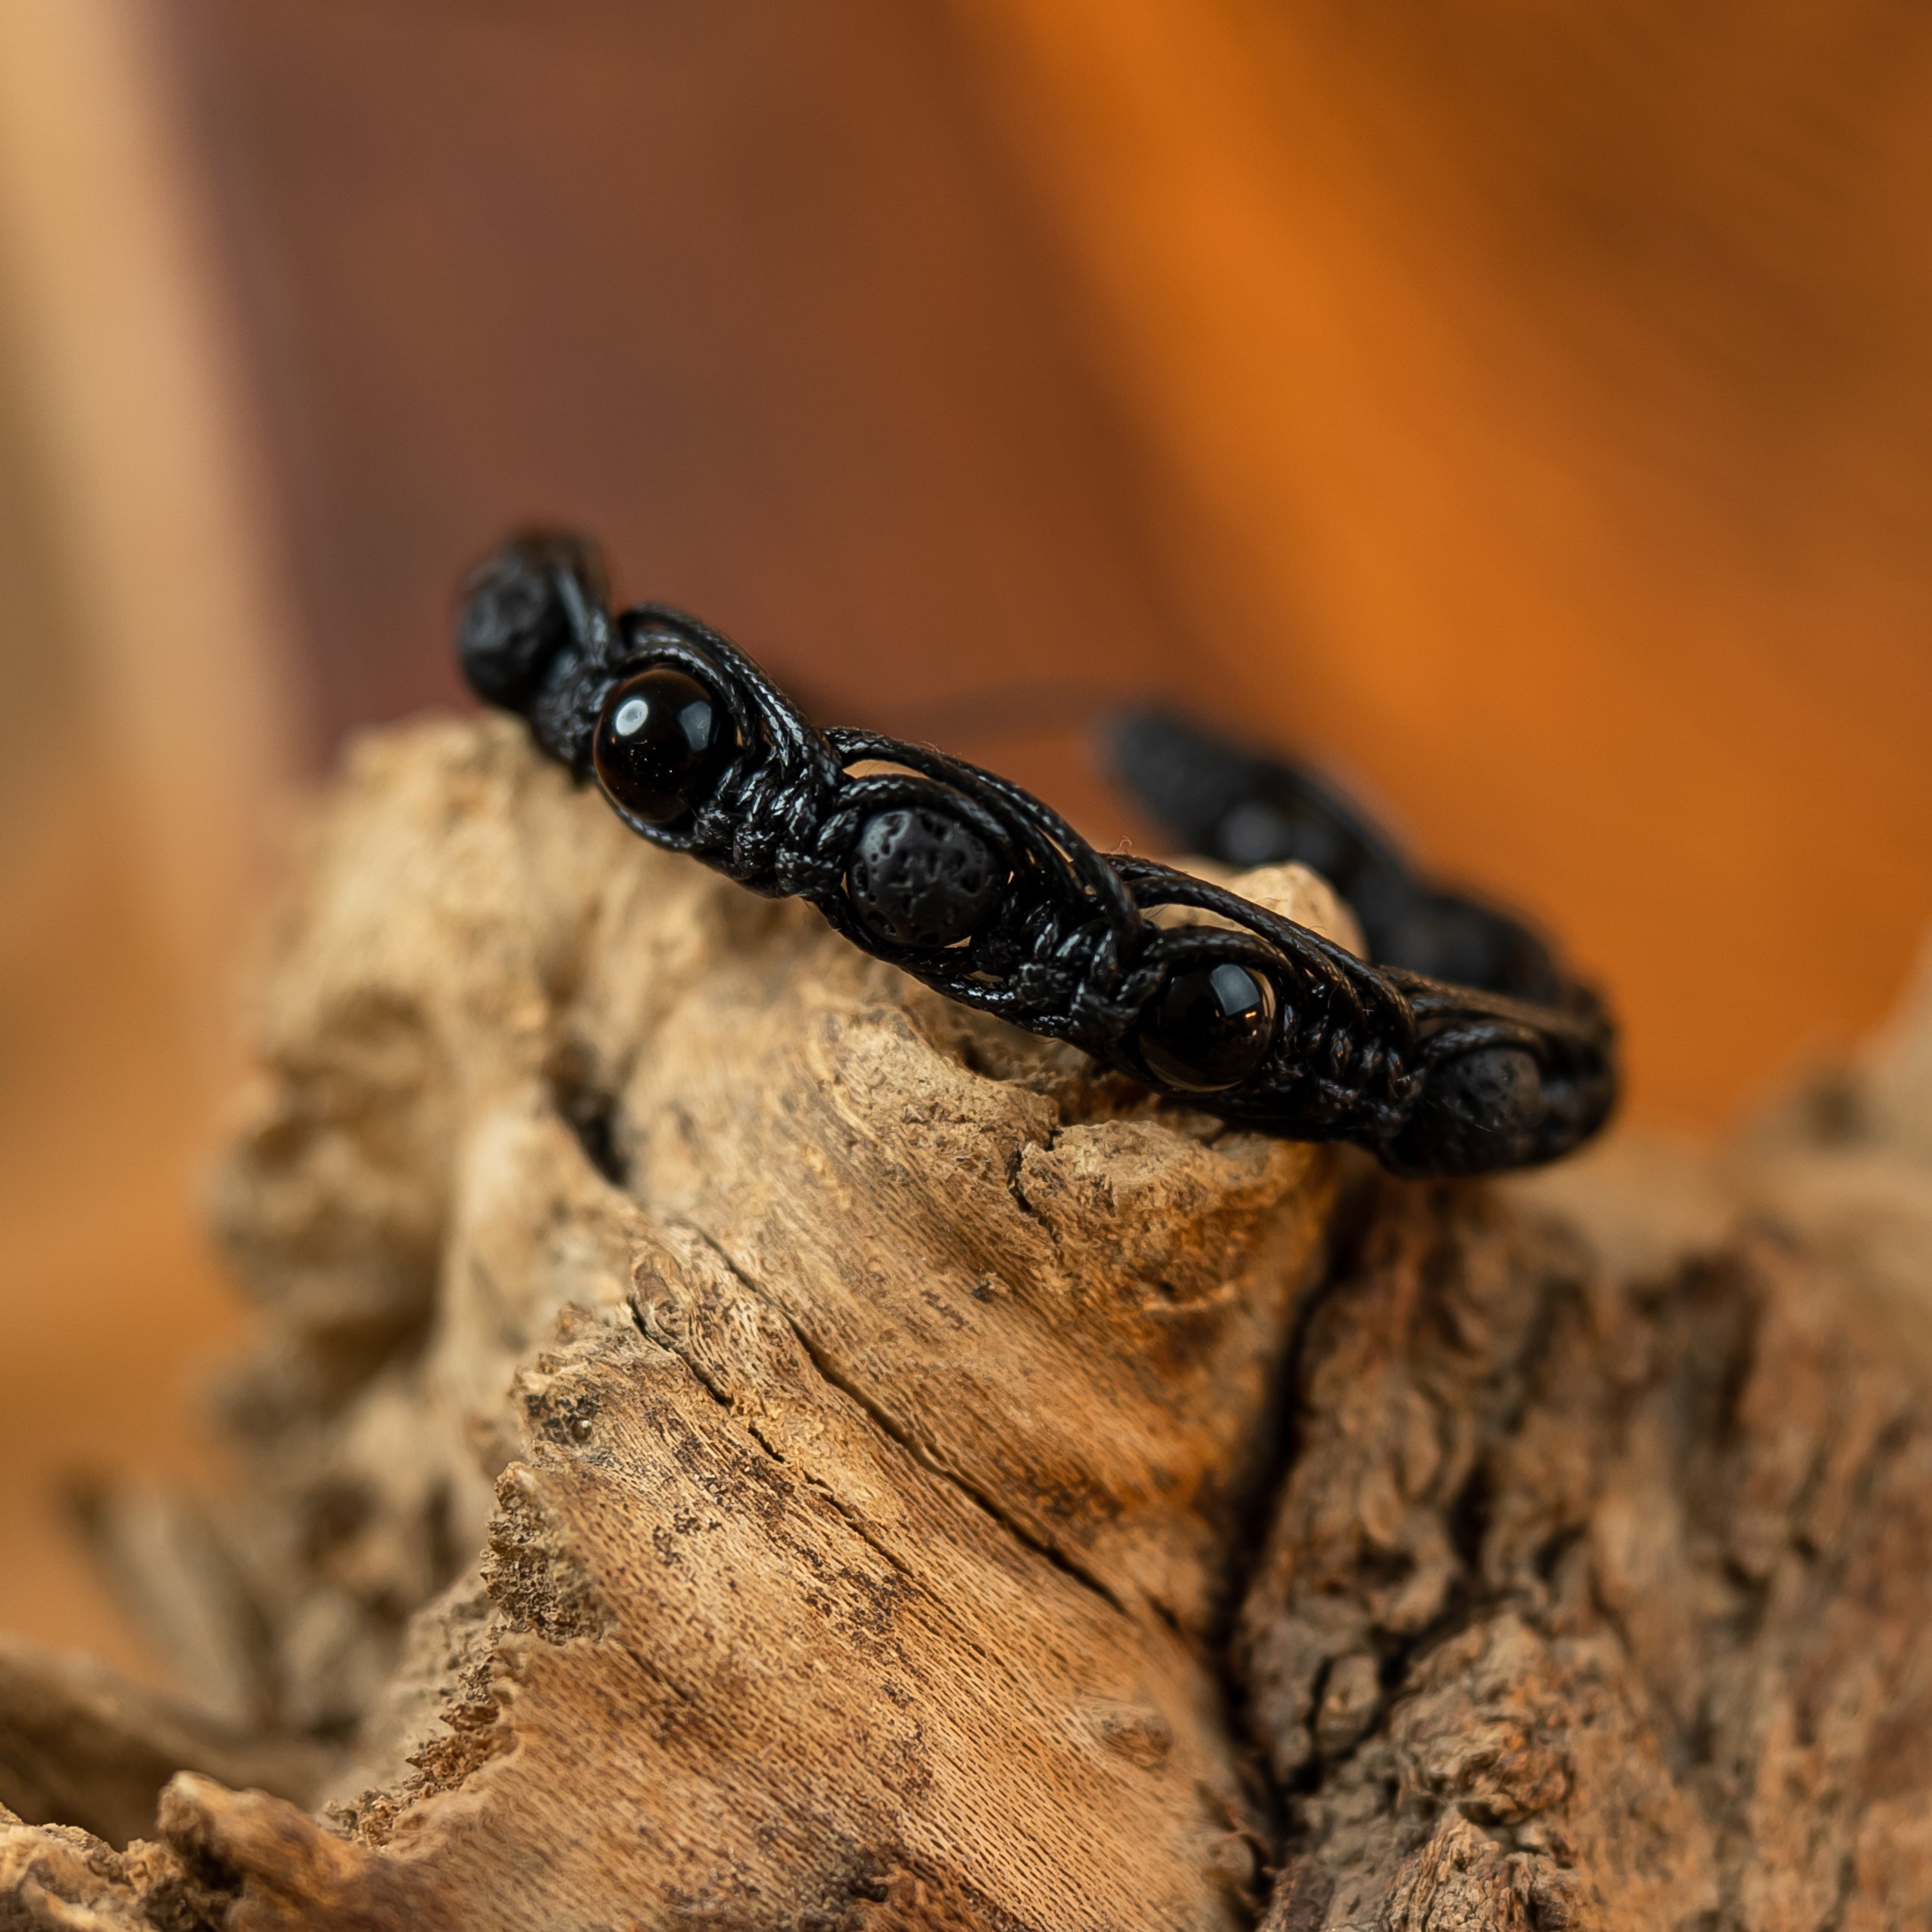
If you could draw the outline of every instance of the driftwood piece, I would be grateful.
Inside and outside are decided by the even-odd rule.
[[[220,1221],[261,1312],[260,1347],[229,1389],[248,1481],[232,1505],[111,1493],[95,1531],[209,1715],[117,1698],[124,1740],[64,1761],[43,1724],[32,1785],[7,1727],[23,1707],[0,1673],[0,1925],[202,1932],[308,1927],[1198,1928],[1834,1927],[1922,1925],[1932,1905],[1932,1444],[1911,1357],[1815,1256],[1710,1220],[1711,1256],[1623,1267],[1606,1228],[1550,1191],[1403,1187],[1318,1150],[1238,1135],[947,1003],[841,945],[799,907],[762,903],[638,844],[498,724],[434,726],[366,745],[312,842],[257,1018],[261,1069],[217,1193]],[[1346,935],[1346,915],[1306,875],[1263,882],[1288,910]],[[145,1843],[142,1795],[177,1765]],[[42,1699],[78,1691],[36,1664]]]
[[[1609,1281],[1581,1251],[1478,1193],[1385,1189],[1358,1259],[1323,1298],[1299,1368],[1300,1442],[1238,1643],[1254,1728],[1290,1800],[1291,1844],[1275,1924],[1402,1927],[1923,1927],[1932,1912],[1932,1412],[1868,1309],[1813,1261],[1766,1234],[1651,1284]]]
[[[0,1637],[0,1800],[8,1809],[70,1824],[118,1843],[151,1830],[157,1793],[176,1770],[189,1765],[202,1766],[231,1784],[266,1785],[299,1796],[317,1792],[332,1768],[332,1754],[324,1744],[239,1725],[133,1684],[87,1659],[47,1652]]]
[[[1315,1278],[1334,1187],[1329,1158],[1164,1109],[1071,1055],[976,1019],[851,952],[797,906],[766,904],[635,841],[501,726],[445,727],[367,748],[310,858],[260,1018],[264,1078],[219,1191],[229,1243],[264,1309],[264,1342],[230,1397],[257,1480],[208,1575],[264,1632],[254,1690],[265,1727],[342,1740],[333,1831],[199,1783],[174,1791],[161,1821],[190,1868],[225,1865],[255,1924],[360,1923],[389,1912],[429,1926],[835,1923],[922,1896],[973,1924],[1232,1925],[1259,1844],[1207,1640],[1228,1600],[1237,1527],[1254,1500],[1295,1295]]]

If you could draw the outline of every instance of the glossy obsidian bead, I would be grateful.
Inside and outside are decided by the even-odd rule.
[[[991,912],[1006,878],[1006,871],[985,840],[961,821],[935,807],[893,807],[875,813],[863,824],[847,863],[846,891],[860,922],[870,934],[891,944],[924,949],[944,948],[969,938]]]
[[[596,778],[607,796],[627,814],[648,826],[667,828],[686,817],[711,794],[735,750],[735,735],[729,713],[715,694],[697,679],[681,669],[663,665],[641,673],[620,683],[605,700],[595,727],[592,756]]]
[[[1276,1006],[1275,990],[1266,978],[1231,960],[1181,968],[1170,973],[1142,1020],[1136,1039],[1139,1055],[1149,1072],[1178,1091],[1200,1093],[1220,1091],[1237,1085],[1259,1067],[1272,1044]]]

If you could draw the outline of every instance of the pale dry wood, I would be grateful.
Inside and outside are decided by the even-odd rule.
[[[0,1806],[36,1818],[57,1819],[118,1843],[151,1829],[156,1791],[183,1766],[198,1766],[233,1784],[267,1785],[298,1794],[314,1794],[332,1768],[332,1753],[312,1741],[264,1737],[253,1727],[222,1721],[195,1707],[133,1684],[82,1656],[48,1651],[0,1637]]]
[[[229,1245],[263,1307],[264,1342],[229,1397],[257,1477],[244,1508],[208,1522],[208,1603],[186,1611],[183,1544],[132,1505],[102,1515],[124,1570],[146,1571],[174,1628],[233,1626],[237,1589],[264,1634],[257,1694],[267,1728],[341,1739],[333,1835],[208,1782],[176,1789],[161,1822],[189,1868],[224,1864],[253,1923],[505,1924],[836,1924],[903,1895],[984,1925],[1238,1924],[1259,1841],[1209,1642],[1231,1589],[1236,1532],[1261,1476],[1295,1297],[1318,1268],[1333,1189],[1331,1159],[1163,1107],[1073,1055],[969,1016],[851,950],[803,907],[765,904],[632,839],[503,725],[439,728],[367,748],[311,853],[259,1019],[264,1075],[218,1192]],[[1274,882],[1306,917],[1343,919],[1313,881]],[[257,1859],[319,1862],[325,1898]]]
[[[251,1479],[233,1506],[111,1497],[100,1531],[214,1706],[253,1712],[263,1791],[237,1792],[235,1762],[136,1715],[124,1762],[63,1771],[111,1836],[174,1754],[152,1840],[120,1852],[63,1825],[0,1830],[0,1924],[236,1932],[300,1927],[1710,1927],[1876,1932],[1931,1910],[1932,1433],[1911,1359],[1823,1260],[1766,1237],[1621,1267],[1604,1216],[1552,1218],[1549,1192],[1400,1186],[1316,1151],[1234,1134],[938,999],[842,945],[799,907],[764,904],[639,844],[500,724],[430,727],[365,746],[307,853],[257,1020],[262,1068],[218,1192],[222,1223],[261,1309],[261,1346],[228,1391]],[[1249,881],[1294,915],[1350,931],[1316,881]],[[1910,1134],[1873,1100],[1873,1145],[1912,1160]]]

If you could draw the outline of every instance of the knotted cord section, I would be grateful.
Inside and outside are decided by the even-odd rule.
[[[1413,882],[1384,844],[1353,818],[1344,826],[1386,928],[1403,931],[1404,888],[1434,929],[1475,932],[1507,966],[1493,993],[1360,960],[1322,936],[1219,887],[1149,860],[1101,856],[1051,809],[1007,779],[938,752],[864,731],[815,729],[750,657],[700,620],[659,604],[612,613],[598,553],[585,538],[538,532],[515,538],[470,580],[458,636],[463,668],[481,696],[525,716],[539,745],[585,782],[598,774],[596,735],[611,706],[669,670],[729,721],[722,766],[669,821],[628,804],[621,786],[600,779],[611,805],[639,836],[698,860],[757,893],[807,899],[845,939],[959,1002],[1077,1047],[1104,1063],[1238,1125],[1287,1138],[1357,1141],[1400,1172],[1467,1173],[1554,1159],[1596,1131],[1615,1100],[1614,1028],[1593,994],[1560,975],[1541,943],[1494,914]],[[1228,760],[1257,779],[1278,820],[1306,796],[1275,766]],[[1142,732],[1172,772],[1203,744]],[[1209,804],[1224,822],[1242,803],[1218,779]],[[1209,916],[1177,925],[1149,916],[1172,907]]]

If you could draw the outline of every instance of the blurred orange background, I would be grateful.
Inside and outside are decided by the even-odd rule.
[[[183,1381],[240,1320],[195,1228],[194,1181],[235,1064],[236,972],[292,797],[355,727],[460,700],[445,636],[452,582],[506,525],[538,515],[603,535],[623,594],[682,601],[742,638],[825,716],[929,736],[1012,771],[1106,839],[1133,832],[1085,762],[1085,728],[1114,699],[1158,694],[1327,766],[1434,863],[1534,910],[1612,990],[1627,1023],[1633,1121],[1709,1130],[1878,1020],[1905,981],[1932,907],[1932,17],[1899,0],[1603,0],[1587,10],[1472,0],[1451,8],[1233,0],[13,0],[0,14],[0,1624],[138,1663],[46,1500],[86,1465],[208,1467]]]

